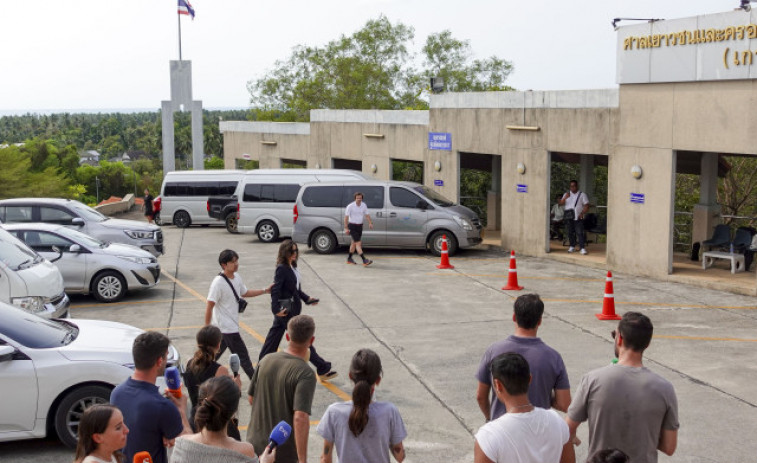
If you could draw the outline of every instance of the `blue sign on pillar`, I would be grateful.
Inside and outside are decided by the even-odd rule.
[[[519,193],[527,193],[528,189],[527,185],[525,184],[517,184],[516,187],[516,191]]]
[[[452,150],[451,133],[442,133],[428,132],[428,150]]]
[[[645,194],[634,193],[630,193],[630,202],[638,204],[644,204],[645,202]]]

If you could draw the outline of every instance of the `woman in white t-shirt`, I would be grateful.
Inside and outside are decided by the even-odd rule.
[[[324,438],[324,448],[320,463],[331,463],[334,448],[341,462],[360,463],[389,463],[391,454],[399,463],[405,459],[405,452],[402,442],[407,435],[402,419],[397,408],[392,403],[371,401],[375,388],[381,382],[382,368],[380,358],[375,352],[369,349],[361,349],[352,358],[349,376],[354,383],[352,401],[335,403],[328,407],[317,428],[317,432]]]
[[[80,421],[78,429],[78,441],[74,463],[122,463],[123,455],[119,450],[125,447],[129,430],[123,420],[123,416],[119,409],[112,405],[94,405],[86,409]]]

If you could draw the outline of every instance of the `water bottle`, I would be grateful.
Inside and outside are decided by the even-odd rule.
[[[734,246],[732,241],[730,244],[730,254],[734,254]]]

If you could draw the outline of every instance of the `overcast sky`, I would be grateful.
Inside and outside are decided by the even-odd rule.
[[[615,17],[659,18],[671,19],[732,10],[739,0],[519,0],[190,0],[197,14],[194,20],[182,16],[182,58],[192,61],[194,99],[203,101],[204,108],[230,107],[243,108],[250,106],[246,83],[270,70],[277,59],[285,59],[296,44],[320,45],[361,28],[366,21],[384,14],[393,22],[399,21],[415,29],[414,51],[418,52],[429,33],[450,29],[456,38],[469,40],[476,57],[496,56],[512,61],[515,67],[508,84],[520,90],[590,89],[615,87],[615,34],[609,22]],[[177,0],[0,0],[0,110],[53,110],[135,108],[158,109],[161,100],[170,99],[169,60],[178,60]]]

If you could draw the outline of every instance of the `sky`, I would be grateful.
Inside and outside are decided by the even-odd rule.
[[[204,108],[249,108],[247,82],[260,77],[273,68],[276,60],[286,60],[295,45],[317,46],[362,28],[366,22],[383,14],[393,23],[400,22],[416,30],[412,50],[418,54],[428,34],[449,29],[455,38],[468,40],[476,59],[494,55],[511,61],[515,68],[507,83],[519,90],[554,90],[615,88],[616,33],[609,22],[616,17],[672,19],[733,10],[739,0],[519,0],[223,0],[190,0],[197,14],[194,20],[182,16],[182,58],[193,62],[193,99],[202,101]],[[170,99],[169,60],[179,59],[177,0],[0,0],[0,113],[17,112],[112,109],[158,109],[162,100]]]

